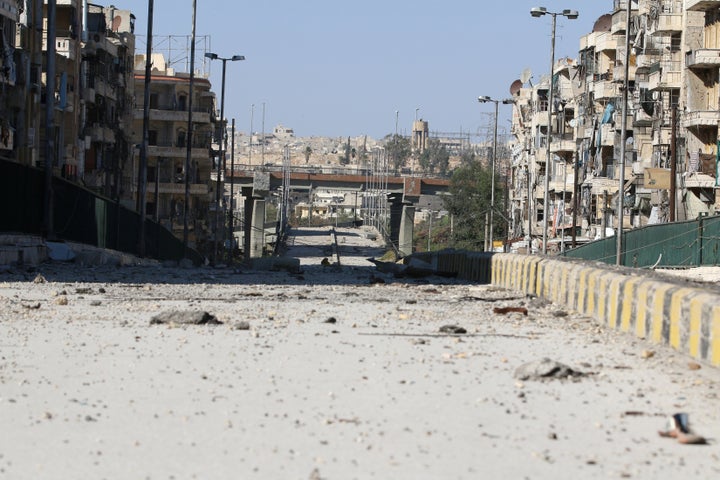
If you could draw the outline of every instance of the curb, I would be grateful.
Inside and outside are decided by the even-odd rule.
[[[720,291],[713,291],[683,282],[675,282],[647,271],[567,259],[504,253],[482,253],[455,251],[441,251],[431,254],[417,255],[444,273],[455,273],[462,279],[495,285],[541,297],[596,320],[611,328],[632,334],[655,343],[667,345],[696,359],[720,366]]]

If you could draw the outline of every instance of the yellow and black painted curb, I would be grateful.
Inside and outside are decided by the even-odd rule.
[[[428,259],[441,273],[457,273],[459,278],[482,283],[489,283],[544,298],[579,313],[593,318],[602,324],[670,347],[716,366],[720,366],[720,291],[705,289],[695,285],[660,276],[651,271],[612,266],[600,263],[592,263],[559,257],[497,253],[476,253],[450,250],[433,253]]]

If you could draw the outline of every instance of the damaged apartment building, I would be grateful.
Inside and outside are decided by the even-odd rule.
[[[213,161],[210,153],[213,147],[213,130],[216,123],[215,95],[211,90],[211,83],[206,77],[194,78],[192,84],[192,139],[188,174],[189,192],[189,204],[185,206],[185,174],[188,155],[188,123],[191,83],[189,74],[174,71],[162,54],[153,54],[152,63],[149,102],[149,130],[148,135],[146,209],[147,215],[159,222],[179,237],[184,236],[185,222],[185,209],[188,209],[188,230],[189,244],[197,248],[207,247],[215,231],[221,239],[225,215],[216,215],[214,197],[216,182],[212,181]],[[136,133],[137,146],[142,140],[144,101],[145,55],[137,55],[135,66],[135,112],[133,129]],[[137,178],[140,151],[139,147],[135,152],[132,173]]]
[[[515,237],[540,236],[546,214],[550,239],[577,237],[585,241],[613,234],[618,225],[618,193],[622,190],[623,228],[635,228],[649,224],[696,218],[700,215],[715,214],[720,208],[717,196],[718,126],[720,119],[720,1],[700,0],[640,0],[631,2],[631,17],[628,25],[626,0],[610,1],[611,12],[598,18],[591,32],[580,38],[578,58],[557,60],[552,73],[535,85],[526,85],[526,79],[514,82],[513,134],[517,140],[513,153],[510,196],[512,232]],[[620,163],[623,87],[628,86],[625,140],[625,161]],[[624,162],[624,184],[619,186],[620,169]],[[545,175],[549,175],[548,192],[544,192]],[[552,99],[548,98],[551,79],[554,83]],[[549,212],[543,211],[547,193]],[[546,156],[548,140],[550,144],[550,159]],[[631,48],[626,52],[626,34]],[[548,126],[548,107],[552,110]],[[625,80],[626,61],[629,75]]]
[[[130,209],[139,211],[138,186],[141,144],[143,140],[144,54],[136,57],[135,16],[130,11],[80,0],[3,0],[0,4],[0,158],[43,170],[49,162],[52,174]],[[185,164],[190,96],[190,74],[176,72],[161,55],[152,54],[149,141],[147,171],[147,196],[143,199],[148,217],[157,221],[182,239],[185,211],[189,213],[190,247],[198,247],[224,223],[211,224],[215,217],[212,200],[215,182],[211,181],[213,126],[216,122],[215,97],[206,74],[194,79],[192,121],[194,126],[190,167],[186,173]],[[187,172],[190,186],[189,205],[185,206],[185,176]]]

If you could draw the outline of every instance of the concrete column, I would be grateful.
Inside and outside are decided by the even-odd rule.
[[[403,205],[399,236],[399,244],[398,248],[402,256],[411,255],[413,250],[413,242],[414,220],[415,207],[412,205]]]
[[[390,210],[390,230],[389,234],[391,243],[395,246],[399,246],[399,234],[403,209],[402,194],[390,194],[388,198]]]
[[[254,199],[252,216],[250,242],[250,258],[261,258],[263,255],[263,251],[265,243],[265,233],[264,229],[266,204],[264,199]]]
[[[244,198],[244,207],[243,230],[244,237],[243,238],[243,250],[244,258],[246,261],[250,259],[252,225],[253,205],[254,200],[252,197],[252,187],[242,187],[242,194]]]

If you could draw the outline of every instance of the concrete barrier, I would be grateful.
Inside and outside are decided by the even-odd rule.
[[[449,250],[419,255],[423,260],[432,264],[442,273],[457,273],[459,278],[482,283],[489,283],[544,298],[579,313],[590,317],[611,328],[627,332],[656,343],[667,345],[696,359],[720,366],[720,290],[661,276],[651,271],[612,266],[600,263],[592,263],[559,257],[548,257],[500,253],[494,254]]]

